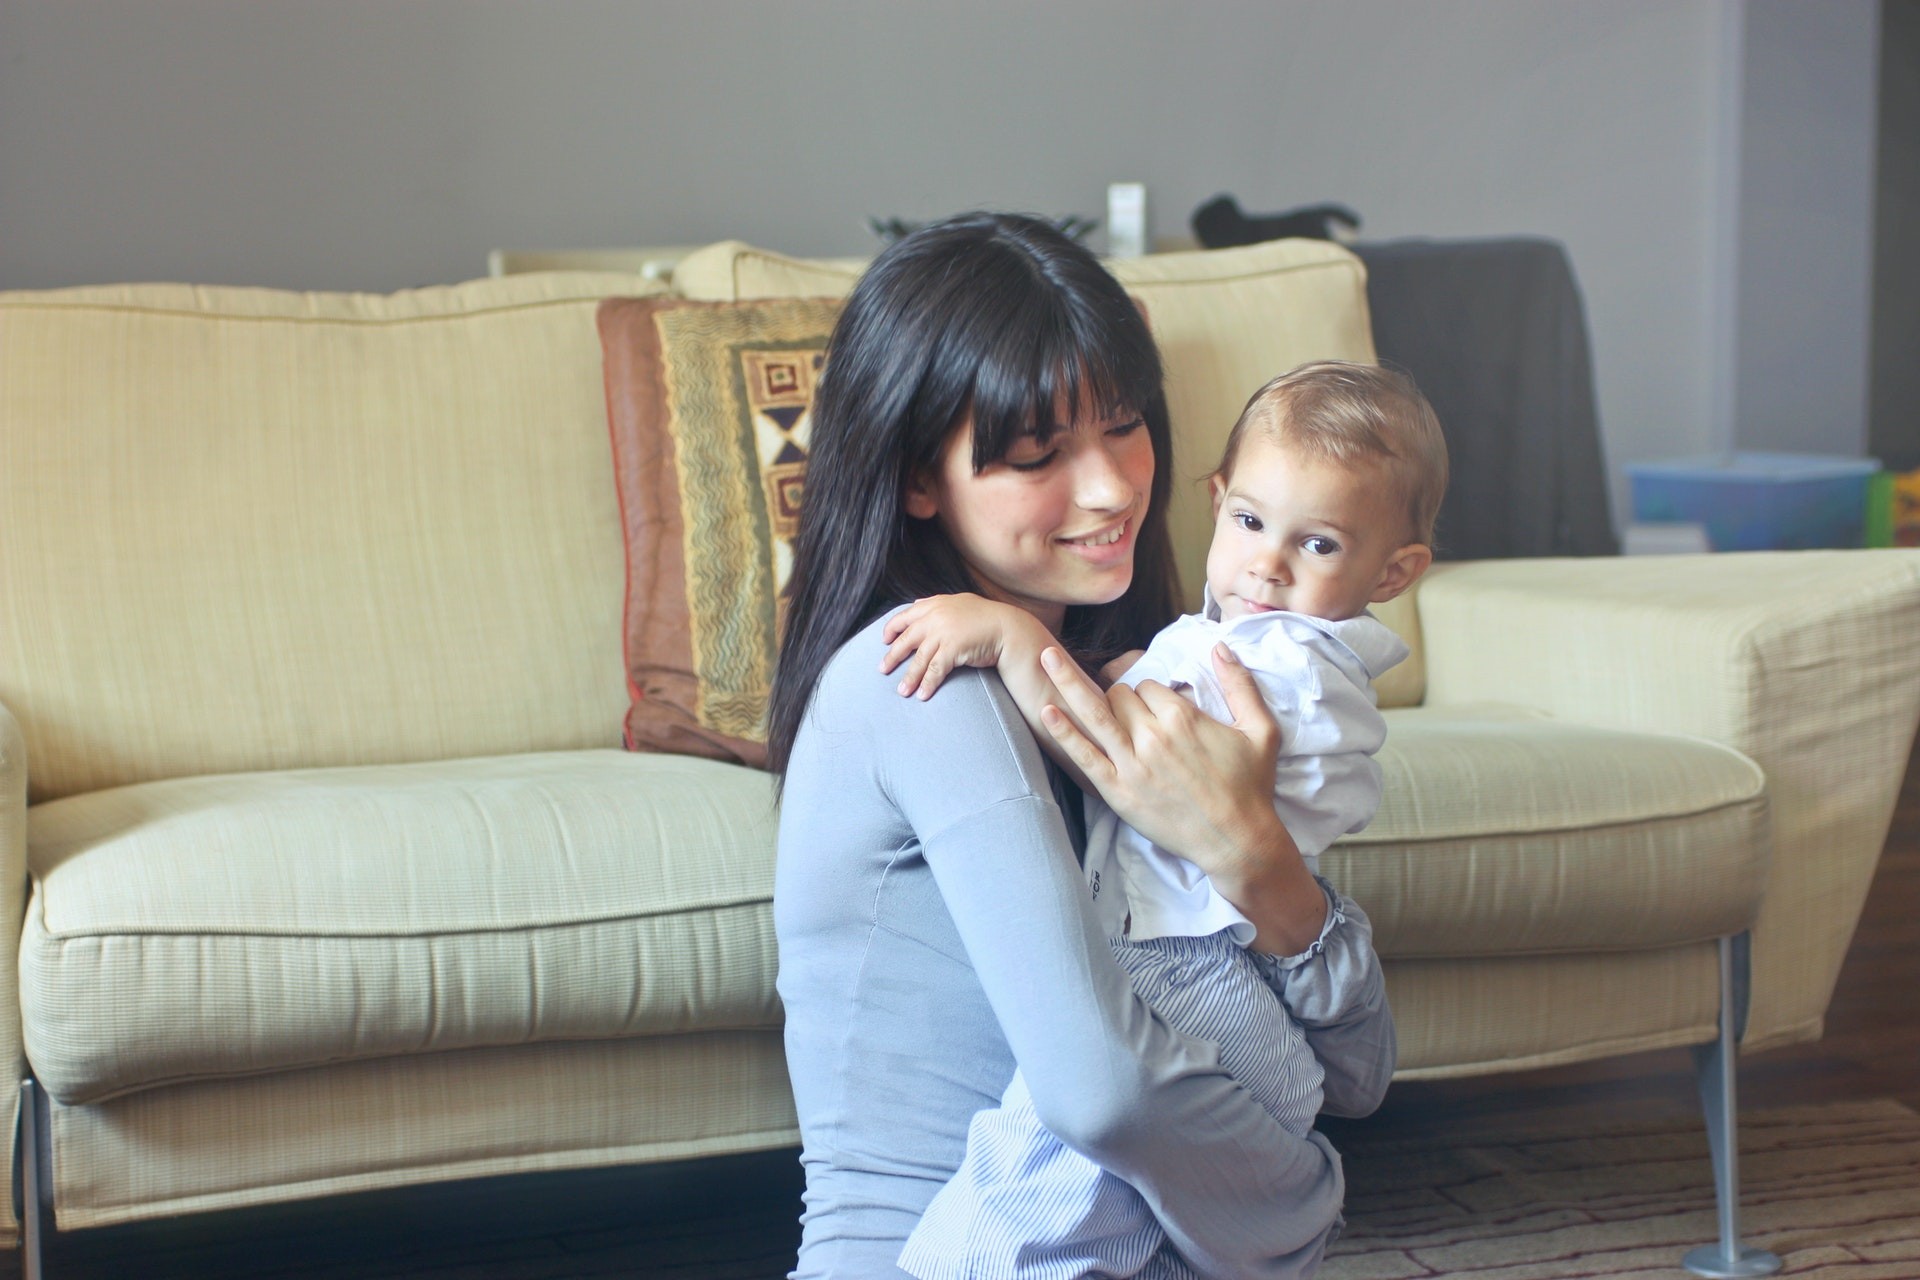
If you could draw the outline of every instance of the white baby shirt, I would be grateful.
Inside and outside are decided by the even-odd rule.
[[[1377,709],[1372,681],[1408,656],[1406,644],[1369,613],[1337,622],[1284,611],[1250,614],[1223,623],[1209,595],[1205,615],[1185,615],[1159,632],[1120,684],[1156,680],[1184,693],[1204,712],[1226,723],[1232,718],[1212,667],[1211,647],[1222,640],[1254,676],[1282,734],[1274,793],[1275,808],[1311,870],[1317,870],[1317,855],[1341,835],[1360,830],[1372,820],[1380,801],[1381,771],[1373,756],[1385,740],[1385,723]],[[1127,825],[1094,793],[1086,794],[1088,841],[1084,870],[1100,923],[1109,938],[1200,937],[1226,929],[1241,946],[1251,941],[1256,929],[1191,862],[1157,846]]]

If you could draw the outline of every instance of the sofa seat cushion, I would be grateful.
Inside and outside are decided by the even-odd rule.
[[[139,784],[51,802],[29,809],[31,895],[22,947],[22,1002],[27,1054],[39,1079],[62,1102],[84,1102],[160,1083],[465,1047],[779,1026],[770,912],[775,816],[771,778],[753,770],[691,758],[594,750],[403,765],[212,776]]]
[[[1674,946],[1742,931],[1757,915],[1770,850],[1764,774],[1751,759],[1726,746],[1694,738],[1617,731],[1561,722],[1518,707],[1478,706],[1388,710],[1388,740],[1378,756],[1384,775],[1383,805],[1371,826],[1325,853],[1322,871],[1365,907],[1375,926],[1377,948],[1388,959],[1614,951]]]

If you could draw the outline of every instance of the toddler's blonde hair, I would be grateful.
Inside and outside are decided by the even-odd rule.
[[[1382,367],[1337,361],[1307,363],[1269,381],[1251,397],[1230,433],[1216,476],[1229,477],[1246,434],[1257,429],[1274,442],[1344,467],[1377,466],[1405,504],[1411,541],[1433,546],[1435,523],[1448,481],[1448,455],[1440,424],[1430,404],[1407,375]]]

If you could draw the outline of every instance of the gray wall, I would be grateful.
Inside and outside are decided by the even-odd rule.
[[[1877,188],[1869,452],[1891,468],[1920,468],[1920,333],[1920,222],[1920,0],[1887,0],[1882,9],[1880,135],[1876,179]]]
[[[1872,292],[1874,180],[1878,122],[1879,0],[1751,0],[1745,5],[1739,176],[1735,429],[1741,447],[1862,454],[1866,446]]]
[[[1840,371],[1767,422],[1819,423],[1802,448],[1856,449],[1864,435],[1864,330],[1823,311],[1773,325],[1784,292],[1831,274],[1858,276],[1870,191],[1845,191],[1825,206],[1846,236],[1798,240],[1812,207],[1795,203],[1785,223],[1747,216],[1741,159],[1758,151],[1776,177],[1792,168],[1804,111],[1815,143],[1851,125],[1821,92],[1859,79],[1873,0],[1762,1],[1764,22],[1735,0],[974,0],[959,6],[896,0],[712,0],[708,3],[493,0],[0,0],[0,288],[159,278],[327,289],[388,289],[482,274],[487,249],[690,243],[731,236],[799,254],[869,252],[868,214],[927,217],[973,205],[1101,214],[1109,180],[1145,181],[1155,233],[1179,236],[1194,205],[1225,189],[1254,211],[1338,198],[1363,212],[1366,236],[1542,234],[1566,241],[1586,288],[1610,459],[1696,454],[1747,430],[1741,414],[1775,394],[1778,355]],[[1805,91],[1748,101],[1743,79],[1777,30],[1819,44],[1838,31]],[[1794,270],[1766,270],[1789,241]],[[1794,135],[1774,151],[1762,145],[1772,129]]]

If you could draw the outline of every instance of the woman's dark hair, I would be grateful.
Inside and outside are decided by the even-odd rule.
[[[1060,640],[1089,665],[1141,644],[1177,613],[1177,582],[1165,516],[1172,471],[1170,433],[1158,354],[1141,312],[1094,256],[1044,220],[1020,215],[969,213],[922,228],[892,245],[873,262],[852,292],[834,328],[814,401],[808,467],[770,713],[768,768],[783,776],[805,710],[827,662],[845,641],[889,607],[928,595],[978,589],[937,521],[911,519],[903,508],[909,479],[932,471],[951,432],[971,414],[975,470],[1001,458],[1020,436],[1051,434],[1063,398],[1070,415],[1136,413],[1145,419],[1157,463],[1148,510],[1137,533],[1133,582],[1120,599],[1106,605],[1068,608]]]

